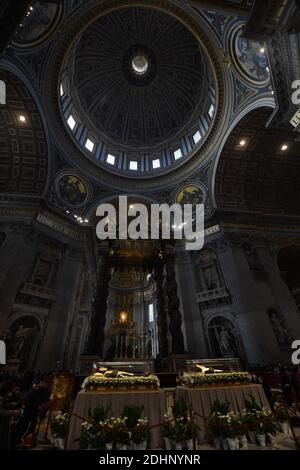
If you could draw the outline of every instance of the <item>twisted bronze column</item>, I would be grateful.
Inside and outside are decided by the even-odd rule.
[[[168,349],[167,326],[167,322],[165,309],[164,294],[163,286],[164,276],[163,270],[164,266],[163,262],[160,259],[156,264],[153,270],[153,278],[155,282],[156,288],[155,290],[156,300],[157,324],[158,328],[158,337],[159,353],[161,358],[164,358],[168,356]]]
[[[183,336],[181,327],[182,325],[182,316],[180,310],[180,302],[177,293],[177,285],[175,269],[175,264],[174,266],[175,258],[174,250],[175,249],[171,248],[166,251],[166,280],[168,300],[168,312],[170,321],[169,324],[169,330],[171,335],[172,341],[172,354],[183,354],[185,353]]]
[[[111,277],[111,270],[109,258],[109,251],[100,251],[98,258],[97,281],[96,291],[92,301],[92,314],[90,335],[85,355],[93,355],[102,356],[102,352],[104,339],[104,332],[106,320],[107,303],[109,292],[109,285]]]

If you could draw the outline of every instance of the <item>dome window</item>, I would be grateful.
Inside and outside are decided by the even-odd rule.
[[[212,103],[211,105],[208,112],[209,117],[212,119],[214,114],[215,108],[215,107]]]
[[[135,160],[131,160],[129,164],[129,169],[133,171],[137,171],[138,169],[138,162]]]
[[[199,130],[193,135],[193,140],[195,144],[199,143],[201,139],[202,138]]]
[[[67,121],[67,123],[71,130],[73,130],[75,128],[76,122],[73,116],[71,115],[70,115]]]
[[[181,158],[182,158],[183,154],[182,155],[182,151],[180,148],[175,151],[174,152],[174,159],[177,160]]]
[[[115,163],[116,157],[114,155],[110,154],[108,154],[106,160],[107,163],[111,165],[115,165]]]
[[[160,159],[156,159],[152,161],[152,165],[153,169],[157,169],[161,167],[161,164]]]
[[[85,143],[85,148],[91,152],[93,152],[94,148],[95,145],[93,141],[88,138]]]

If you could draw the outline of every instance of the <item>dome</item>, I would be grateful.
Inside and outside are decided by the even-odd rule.
[[[216,102],[216,87],[213,68],[206,52],[197,39],[183,23],[167,13],[156,9],[137,7],[130,7],[117,10],[106,14],[87,26],[67,53],[60,75],[60,96],[61,108],[68,131],[87,155],[115,171],[131,173],[135,176],[146,172],[159,171],[185,160],[201,146],[209,132],[214,117]]]

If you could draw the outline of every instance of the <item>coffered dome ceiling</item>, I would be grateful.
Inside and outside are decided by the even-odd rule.
[[[174,164],[185,161],[192,154],[201,147],[207,136],[214,118],[216,105],[216,87],[214,71],[207,54],[196,38],[184,24],[171,15],[156,9],[132,7],[107,13],[86,27],[67,53],[60,74],[60,94],[61,110],[69,133],[88,157],[96,159],[108,169],[135,177],[148,172],[158,172]]]
[[[19,79],[9,72],[1,70],[1,78],[5,80],[6,86],[6,106],[1,106],[0,111],[0,193],[13,195],[20,194],[33,197],[41,197],[44,193],[47,182],[48,166],[48,150],[46,136],[46,132],[44,128],[42,117],[32,96],[29,91]]]

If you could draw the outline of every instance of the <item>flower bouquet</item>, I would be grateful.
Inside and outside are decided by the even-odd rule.
[[[188,409],[183,400],[177,400],[172,408],[172,414],[165,415],[165,424],[163,430],[163,437],[164,435],[167,451],[174,447],[178,450],[183,449],[193,450],[193,442],[197,437],[199,428],[192,414]]]
[[[131,437],[133,444],[134,449],[137,450],[146,450],[148,441],[150,436],[150,432],[149,428],[150,424],[148,418],[139,418],[134,431],[132,432]]]
[[[245,429],[242,422],[241,415],[230,410],[230,403],[226,402],[222,403],[217,399],[212,405],[211,410],[211,414],[209,418],[208,429],[211,436],[214,442],[215,447],[219,450],[224,449],[238,450],[240,442],[243,448],[247,448],[247,440],[245,436]]]
[[[70,415],[67,413],[58,412],[51,424],[51,427],[52,435],[54,439],[54,443],[56,447],[60,449],[64,449],[65,445],[65,441],[67,437],[69,431],[70,421]]]
[[[273,412],[275,420],[277,425],[277,429],[286,434],[288,434],[289,424],[288,425],[289,420],[289,416],[287,410],[283,404],[279,402],[275,402],[273,406]]]
[[[106,440],[108,444],[107,449],[113,448],[119,450],[126,450],[130,444],[131,434],[128,429],[127,422],[127,417],[120,417],[116,418],[112,417],[105,422],[106,426],[107,436]]]
[[[122,417],[126,417],[126,426],[130,431],[131,435],[132,447],[136,450],[145,450],[147,446],[147,442],[150,436],[149,423],[149,418],[142,418],[142,414],[144,407],[136,405],[125,405],[122,413]]]
[[[103,450],[106,448],[106,444],[110,441],[109,429],[106,424],[107,416],[110,406],[106,409],[102,407],[97,407],[92,411],[90,407],[88,414],[88,420],[83,422],[81,426],[80,449],[92,449]]]

